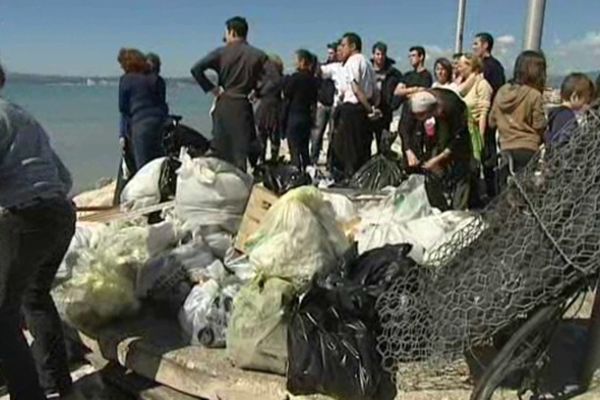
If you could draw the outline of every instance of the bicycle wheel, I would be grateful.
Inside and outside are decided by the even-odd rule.
[[[550,305],[542,307],[538,310],[512,335],[510,339],[502,348],[487,368],[485,372],[477,383],[470,397],[471,400],[490,400],[496,390],[509,375],[515,371],[522,369],[527,362],[536,361],[539,356],[545,349],[552,335],[553,329],[548,330],[548,323],[555,321],[561,309],[559,305]]]

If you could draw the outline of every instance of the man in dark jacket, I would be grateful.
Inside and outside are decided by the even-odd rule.
[[[191,73],[205,92],[212,92],[216,99],[215,108],[213,114],[213,134],[212,147],[218,156],[235,165],[242,170],[246,170],[251,145],[256,144],[256,132],[253,109],[248,97],[256,87],[263,74],[264,66],[268,59],[264,52],[249,45],[247,41],[248,25],[245,19],[241,17],[234,17],[226,22],[226,45],[215,50],[193,66]],[[218,85],[216,86],[209,80],[205,73],[209,68],[218,73]]]
[[[378,107],[382,114],[382,117],[373,121],[373,129],[379,153],[386,151],[389,147],[391,143],[390,125],[392,121],[392,114],[400,105],[401,99],[394,95],[395,88],[402,80],[402,73],[394,67],[395,61],[387,56],[387,45],[382,42],[377,42],[372,49],[372,62],[376,78],[377,87],[380,93],[380,101]]]
[[[492,104],[498,90],[506,83],[504,68],[501,63],[491,55],[494,44],[494,40],[493,35],[483,32],[476,35],[473,45],[473,49],[474,53],[483,60],[484,69],[483,73],[485,78],[493,89],[492,96]],[[498,186],[496,178],[497,153],[495,129],[488,127],[484,136],[484,152],[483,169],[488,197],[493,199],[498,193]]]
[[[50,293],[56,273],[67,250],[75,229],[75,210],[67,197],[72,185],[70,174],[51,147],[47,133],[30,114],[18,106],[0,98],[0,359],[11,399],[34,400],[45,400],[47,394],[66,396],[73,390],[68,366],[62,324]],[[21,317],[22,313],[33,338],[31,351],[22,332]],[[0,66],[0,90],[5,82],[4,74]]]

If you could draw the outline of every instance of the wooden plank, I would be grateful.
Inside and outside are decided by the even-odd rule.
[[[132,220],[154,212],[166,210],[175,206],[175,200],[142,208],[137,210],[126,212],[121,211],[119,207],[115,207],[107,210],[89,214],[81,215],[78,216],[78,221],[85,222],[102,222],[107,223],[112,222]]]
[[[285,388],[285,377],[237,369],[227,360],[224,349],[208,349],[189,345],[183,338],[176,321],[170,320],[159,320],[148,316],[119,322],[96,331],[79,332],[80,339],[89,349],[106,359],[117,362],[124,367],[146,378],[186,394],[211,400],[245,400],[250,399],[273,400],[282,400],[290,398]],[[297,399],[331,400],[324,396],[310,396]]]

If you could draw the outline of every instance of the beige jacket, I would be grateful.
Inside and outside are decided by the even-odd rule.
[[[542,93],[531,87],[523,85],[518,85],[509,83],[501,87],[497,94],[489,116],[490,127],[498,127],[501,150],[528,149],[534,151],[538,150],[542,142],[547,123],[544,111]]]
[[[477,122],[483,116],[487,117],[489,111],[491,106],[491,101],[493,90],[489,83],[485,79],[481,73],[476,78],[475,82],[472,87],[463,98],[474,118]]]

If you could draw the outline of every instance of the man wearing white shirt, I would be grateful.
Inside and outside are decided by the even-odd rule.
[[[372,135],[368,116],[376,114],[374,104],[377,104],[377,95],[375,74],[370,62],[362,53],[362,40],[356,33],[348,33],[343,36],[341,44],[341,55],[344,66],[345,82],[342,88],[341,102],[339,109],[335,130],[332,141],[332,167],[335,178],[339,180],[350,178],[371,156],[370,150],[372,139]]]

